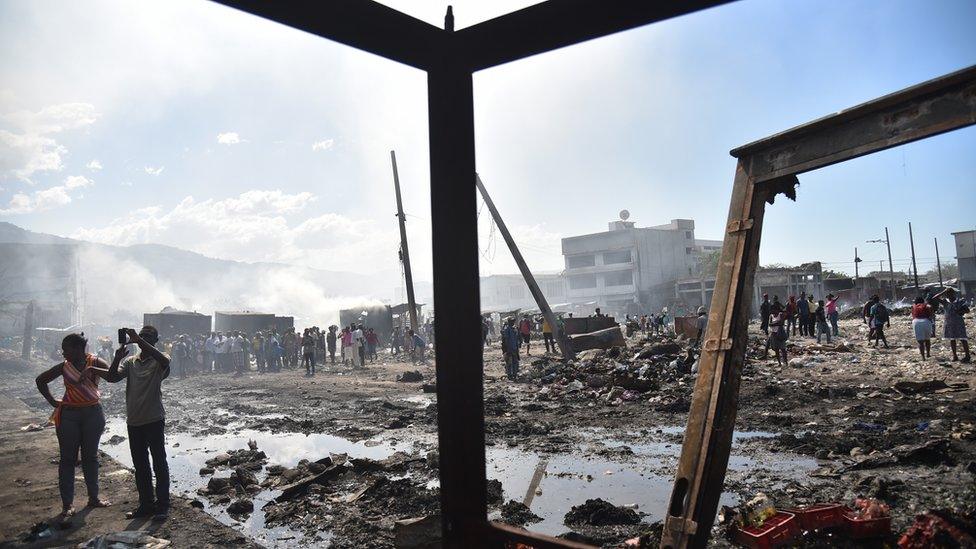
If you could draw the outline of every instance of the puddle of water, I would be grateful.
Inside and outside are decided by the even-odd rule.
[[[617,505],[637,504],[639,511],[646,513],[645,523],[663,519],[673,480],[673,471],[681,449],[673,436],[683,434],[684,427],[663,427],[650,433],[631,432],[625,437],[640,442],[630,442],[610,437],[605,430],[587,430],[582,433],[587,440],[572,454],[546,455],[511,447],[487,447],[487,478],[502,481],[505,500],[514,499],[522,502],[540,459],[548,463],[530,508],[544,520],[527,526],[531,530],[555,536],[568,530],[562,519],[572,506],[582,504],[586,499],[601,498]],[[326,434],[274,433],[241,429],[220,435],[202,437],[181,433],[166,435],[173,491],[197,499],[196,490],[206,485],[210,477],[201,477],[198,470],[217,453],[247,447],[247,440],[254,440],[268,456],[268,463],[292,467],[301,459],[315,460],[331,453],[346,453],[353,457],[382,459],[397,451],[410,451],[437,441],[432,437],[393,442],[379,438],[356,442]],[[303,533],[283,527],[265,528],[262,506],[277,495],[277,491],[265,490],[254,497],[254,514],[239,522],[226,514],[224,506],[212,506],[202,497],[207,512],[269,547],[328,545],[329,533],[321,533],[317,539],[304,538]],[[759,468],[800,478],[818,466],[814,460],[786,454],[738,453],[735,446],[729,461],[730,475],[747,473]],[[112,446],[102,446],[107,453],[124,464],[131,466],[127,442]],[[124,420],[111,417],[106,430],[105,439],[115,434],[126,435]],[[775,433],[757,432],[736,432],[733,436],[734,444],[749,438],[769,438]],[[722,496],[721,505],[733,505],[738,501],[735,495],[727,493]],[[403,399],[415,403],[430,402],[430,397],[420,395]],[[623,445],[629,447],[633,455],[614,452]],[[610,456],[592,455],[606,449]],[[428,483],[430,488],[438,486],[436,478]],[[263,470],[257,474],[260,481],[264,476]],[[222,470],[217,476],[227,476]]]
[[[325,434],[273,433],[243,429],[226,434],[200,437],[184,433],[171,433],[166,436],[168,461],[171,478],[171,492],[204,502],[205,510],[220,521],[241,531],[267,547],[291,547],[309,545],[328,544],[329,534],[321,533],[317,539],[304,538],[304,534],[285,527],[266,528],[262,506],[279,494],[277,490],[265,490],[253,496],[254,512],[242,521],[235,520],[226,513],[226,506],[212,506],[208,500],[195,494],[197,489],[206,486],[210,476],[200,476],[199,472],[207,460],[219,453],[246,448],[248,440],[254,440],[268,457],[268,465],[277,464],[292,468],[301,459],[315,460],[333,453],[345,453],[352,457],[383,459],[398,451],[411,451],[414,445],[409,442],[392,443],[381,441],[353,442],[343,438]],[[127,442],[114,445],[101,445],[104,452],[130,468],[132,461]],[[123,419],[116,417],[108,419],[103,441],[114,435],[127,436],[127,430]],[[260,482],[266,476],[263,470],[255,473]],[[227,476],[227,471],[218,471],[216,476]]]

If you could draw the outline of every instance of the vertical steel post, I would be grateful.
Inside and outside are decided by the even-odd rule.
[[[885,227],[885,232],[886,236],[885,241],[887,248],[889,267],[889,272],[890,276],[889,283],[890,288],[892,297],[892,302],[897,301],[896,289],[895,291],[894,281],[893,266],[891,253],[890,246],[890,241],[889,232],[887,227]]]
[[[855,255],[854,259],[855,273],[855,282],[858,280],[859,276],[859,262],[861,261],[859,257],[858,256],[858,250],[856,246],[855,249]]]
[[[31,356],[33,341],[34,325],[34,311],[35,305],[32,299],[27,305],[25,312],[24,335],[23,337],[21,359],[29,361]]]
[[[937,266],[939,281],[939,286],[941,290],[943,287],[943,279],[942,274],[941,263],[939,255],[937,236],[934,240],[935,244],[935,248],[937,261]]]
[[[911,222],[909,222],[909,229],[910,241],[912,260],[912,265],[914,276],[914,286],[917,292],[919,289],[919,283],[915,251],[914,247],[913,234]]]
[[[395,192],[401,242],[400,250],[401,254],[400,258],[403,264],[405,281],[409,311],[410,327],[413,330],[418,330],[416,303],[414,291],[406,230],[405,225],[405,215],[403,211],[395,151],[390,151],[395,188]]]
[[[459,58],[457,48],[453,47],[453,14],[448,7],[445,41],[428,73],[428,101],[430,156],[432,240],[436,344],[437,405],[443,545],[448,548],[481,547],[487,529],[485,446],[483,404],[483,373],[479,287],[479,273],[472,73]]]

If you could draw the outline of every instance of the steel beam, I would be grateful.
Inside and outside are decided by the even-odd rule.
[[[976,124],[976,65],[874,100],[740,147],[730,151],[733,156],[745,161],[750,174],[758,182],[805,172],[967,126]]]
[[[444,30],[371,0],[332,0],[311,2],[298,0],[213,0],[219,3],[319,36],[423,70],[428,68],[437,50],[443,50]]]
[[[429,120],[433,275],[435,310],[437,401],[442,526],[444,547],[481,547],[487,524],[485,450],[480,300],[472,75],[458,63],[452,48],[446,48],[428,72],[428,102]]]
[[[693,0],[677,1],[655,0],[618,0],[609,3],[601,0],[550,0],[457,31],[458,45],[472,71],[481,70],[530,56],[723,4],[731,0]]]
[[[476,547],[489,546],[504,548],[515,546],[512,542],[534,549],[597,549],[593,546],[532,532],[513,526],[498,522],[491,522],[487,525],[489,544],[481,543]]]

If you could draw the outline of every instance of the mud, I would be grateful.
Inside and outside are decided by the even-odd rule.
[[[220,375],[167,380],[164,385],[169,450],[175,490],[254,542],[269,546],[392,547],[400,521],[438,514],[439,496],[435,393],[429,392],[436,377],[433,367],[394,362],[387,357],[361,371],[326,365],[313,379],[296,370],[232,378]],[[849,502],[859,495],[884,499],[891,507],[894,531],[905,531],[920,513],[935,509],[964,510],[973,506],[976,439],[976,367],[949,361],[947,345],[933,341],[933,360],[920,361],[907,317],[895,316],[888,332],[892,349],[868,348],[865,327],[856,320],[841,321],[842,336],[829,345],[798,337],[790,339],[790,364],[777,366],[775,359],[762,359],[762,335],[753,331],[742,381],[733,450],[722,503],[732,506],[762,490],[781,508],[819,502]],[[545,533],[612,547],[635,537],[650,543],[658,539],[695,380],[686,341],[634,335],[625,351],[587,351],[571,366],[545,356],[524,357],[519,382],[506,381],[500,352],[492,346],[485,353],[485,422],[490,500],[489,517]],[[566,518],[573,508],[598,499],[639,519],[635,522],[596,524]],[[111,419],[103,441],[123,436],[124,385],[105,388],[103,403]],[[2,391],[39,411],[45,407],[29,378],[14,375],[3,381]],[[126,464],[127,444],[103,445],[103,451]],[[714,526],[713,546],[728,545],[722,524]],[[536,491],[527,493],[537,472],[540,479]]]

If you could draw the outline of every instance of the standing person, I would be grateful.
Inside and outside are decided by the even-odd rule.
[[[949,339],[954,362],[959,360],[957,353],[957,341],[961,344],[964,352],[963,363],[969,363],[971,359],[967,332],[964,319],[964,315],[970,312],[968,304],[961,297],[957,298],[956,291],[952,288],[947,288],[933,297],[940,302],[944,310],[944,339]]]
[[[315,343],[315,339],[309,328],[305,328],[301,341],[302,357],[302,364],[306,370],[306,376],[314,376],[315,372],[315,355],[314,351]]]
[[[420,335],[415,333],[411,330],[409,333],[412,341],[412,359],[413,363],[420,362],[426,365],[425,349],[426,351],[426,342]]]
[[[204,342],[204,360],[203,369],[205,373],[212,373],[215,368],[215,364],[217,340],[216,334],[215,332],[211,332]]]
[[[88,507],[106,507],[110,505],[107,501],[99,498],[98,467],[98,445],[105,426],[105,418],[100,402],[98,378],[109,380],[107,363],[86,352],[87,341],[82,334],[73,333],[64,337],[61,347],[64,360],[37,376],[35,381],[39,392],[54,409],[52,419],[55,425],[59,448],[58,483],[63,508],[56,521],[62,524],[67,523],[74,514],[73,506],[76,462],[80,449],[83,474],[88,495]],[[63,377],[65,392],[61,400],[55,400],[48,385],[58,377]],[[123,345],[115,355],[126,352]]]
[[[825,310],[830,323],[833,337],[839,337],[838,321],[839,315],[837,304],[838,297],[828,293]]]
[[[357,363],[359,367],[365,367],[365,332],[362,324],[354,325],[353,338],[353,342],[355,349],[354,353],[357,355]]]
[[[240,334],[240,332],[233,332],[228,336],[229,346],[229,354],[230,360],[235,372],[233,377],[241,377],[244,371],[243,356],[243,339]]]
[[[812,316],[816,324],[816,336],[818,345],[821,341],[821,335],[826,334],[826,343],[831,343],[831,332],[827,324],[827,319],[824,300],[819,300]]]
[[[812,336],[814,334],[808,330],[809,326],[809,316],[811,312],[810,305],[806,298],[806,294],[805,291],[800,294],[799,298],[796,302],[796,310],[798,317],[798,322],[800,326],[800,336],[808,335]]]
[[[379,340],[378,335],[373,328],[368,328],[366,335],[367,356],[373,364],[378,357],[377,348],[379,344]]]
[[[345,366],[350,359],[351,337],[352,337],[351,332],[348,327],[343,327],[340,338],[342,363]]]
[[[814,337],[816,329],[816,322],[815,311],[817,306],[814,302],[814,298],[812,294],[807,296],[808,303],[808,307],[809,313],[807,323],[808,321],[807,332],[810,338]]]
[[[336,343],[337,338],[336,333],[337,326],[331,324],[328,329],[328,334],[326,335],[326,339],[328,351],[330,358],[330,364],[335,365]]]
[[[785,329],[786,315],[785,309],[782,310],[777,307],[775,301],[771,308],[771,315],[769,325],[770,333],[767,339],[766,348],[773,350],[777,360],[777,364],[781,366],[788,364],[787,351],[787,341],[789,337],[789,332]]]
[[[502,329],[500,337],[502,350],[505,362],[506,374],[510,381],[516,381],[518,376],[519,362],[520,332],[516,329],[514,318],[511,317],[507,319],[506,324]]]
[[[874,345],[876,348],[879,340],[884,343],[885,348],[889,348],[884,332],[885,325],[890,328],[890,315],[888,310],[884,304],[880,300],[879,296],[874,296],[873,303],[871,310],[871,326],[873,331]]]
[[[258,373],[265,373],[267,365],[267,361],[264,342],[264,336],[262,332],[257,331],[251,341],[251,349],[252,353],[255,358],[255,363]]]
[[[935,314],[922,296],[918,296],[914,301],[911,311],[913,333],[917,342],[922,361],[931,357],[931,338],[933,335],[933,329],[932,318]]]
[[[108,381],[116,382],[126,378],[126,417],[129,441],[140,505],[134,510],[126,514],[126,518],[138,518],[152,515],[154,520],[165,520],[168,515],[170,501],[169,492],[169,472],[166,455],[164,434],[165,413],[162,401],[161,383],[170,374],[170,358],[156,349],[154,345],[158,342],[158,332],[154,327],[146,325],[138,333],[132,329],[126,329],[129,341],[138,345],[140,351],[138,355],[126,358],[123,364],[126,353],[117,353],[109,370]],[[153,484],[153,473],[156,482],[154,499]],[[152,455],[152,472],[149,460]]]
[[[793,336],[797,336],[797,324],[798,306],[796,296],[790,295],[784,309],[785,314],[786,330]]]
[[[184,335],[180,335],[176,342],[175,341],[171,349],[171,357],[172,362],[176,367],[177,372],[179,372],[181,380],[187,378],[187,372],[189,365],[189,351],[187,345],[186,340]]]
[[[761,329],[767,336],[769,333],[769,327],[770,303],[768,294],[764,293],[762,296],[762,301],[760,307],[760,317]]]
[[[776,330],[773,329],[772,322],[774,318],[782,314],[781,322],[779,326],[783,331],[783,334],[788,337],[789,331],[785,329],[786,317],[785,308],[779,301],[778,295],[774,295],[773,300],[770,306],[770,318],[766,321],[769,325],[771,332],[767,337],[764,352],[764,359],[768,357],[768,352],[770,348],[774,348],[774,352],[777,352],[777,358],[779,361],[779,355],[777,349],[773,347],[772,343],[774,343],[773,334]],[[785,344],[786,336],[783,339],[785,350]]]
[[[542,328],[544,342],[547,354],[556,352],[556,345],[553,336],[553,330],[547,319],[543,317]],[[646,317],[644,317],[645,325],[646,327]]]
[[[873,339],[874,331],[871,321],[871,309],[876,301],[879,300],[878,295],[873,295],[862,307],[862,318],[864,323],[868,325],[869,329],[867,338],[869,342]]]
[[[226,373],[231,368],[231,349],[232,345],[231,343],[232,333],[229,333],[225,336],[224,334],[218,333],[219,340],[217,347],[217,359],[219,371],[222,373]]]
[[[402,335],[401,330],[399,326],[395,326],[392,331],[391,340],[391,347],[390,351],[392,356],[394,357],[399,356],[402,342]]]
[[[697,316],[696,323],[697,333],[695,346],[700,347],[702,344],[707,325],[707,309],[703,306],[699,306],[697,310]]]
[[[519,324],[520,342],[525,344],[527,356],[531,356],[530,348],[531,334],[531,322],[529,319],[528,315],[524,315]]]

